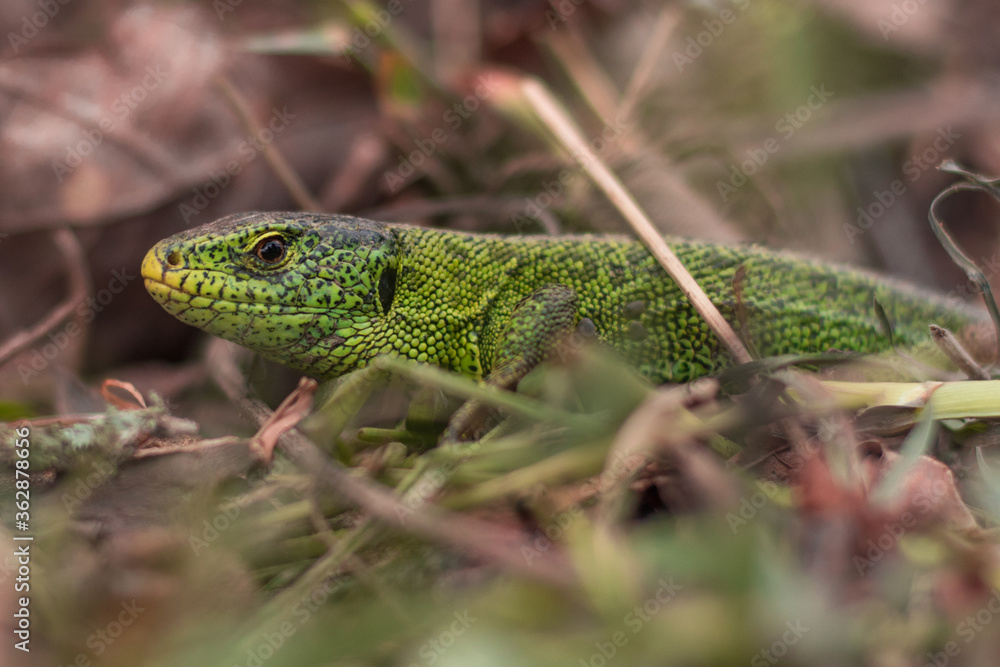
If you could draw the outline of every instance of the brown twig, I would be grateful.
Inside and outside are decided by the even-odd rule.
[[[0,366],[35,343],[66,319],[70,317],[91,291],[90,281],[83,249],[76,236],[70,229],[65,228],[53,231],[53,238],[66,263],[69,294],[67,298],[57,306],[44,318],[34,326],[15,335],[0,346]]]
[[[959,342],[951,331],[936,325],[932,324],[929,326],[932,339],[938,347],[967,377],[973,380],[990,380],[990,375],[975,360]]]
[[[300,208],[307,211],[322,212],[323,208],[321,203],[314,198],[282,155],[271,142],[263,146],[263,153],[265,158],[287,190]],[[233,107],[241,122],[252,135],[257,135],[263,128],[256,119],[248,102],[233,84],[224,75],[217,78],[217,85]]]

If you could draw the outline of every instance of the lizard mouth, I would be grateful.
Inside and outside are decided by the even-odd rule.
[[[144,277],[144,285],[148,293],[161,305],[171,300],[171,296],[173,292],[180,292],[160,281],[146,277]]]
[[[147,291],[160,305],[168,309],[173,313],[174,308],[167,307],[170,303],[182,306],[186,305],[191,299],[200,296],[191,294],[159,280],[144,277],[144,284]]]
[[[279,306],[267,306],[254,302],[241,302],[189,291],[165,281],[161,266],[157,263],[147,270],[147,262],[143,263],[143,274],[145,289],[165,311],[184,323],[225,339],[255,350],[267,356],[298,344],[298,335],[286,339],[270,338],[255,329],[255,325],[267,320],[290,318],[315,317],[290,308]],[[168,275],[182,285],[188,271],[176,271]]]
[[[176,261],[170,262],[158,244],[146,254],[141,266],[141,274],[147,292],[162,306],[176,316],[182,311],[194,305],[191,300],[205,301],[200,305],[204,307],[215,301],[227,301],[218,295],[210,295],[184,288],[185,282],[192,275],[191,271],[180,268],[180,263]]]
[[[231,288],[230,282],[238,279],[225,272],[184,268],[181,261],[170,261],[171,255],[158,245],[149,251],[142,262],[141,273],[147,292],[169,313],[190,324],[205,328],[206,311],[233,316],[251,317],[261,315],[273,317],[287,315],[311,315],[327,313],[327,309],[254,299],[251,293],[244,294]],[[215,287],[210,291],[203,289],[206,285]]]
[[[235,278],[224,271],[204,269],[186,268],[179,252],[158,244],[147,253],[142,263],[141,272],[147,290],[153,298],[166,307],[168,302],[176,302],[194,307],[206,307],[213,303],[221,304],[221,310],[228,312],[247,309],[260,304],[250,296],[243,298],[226,287]]]
[[[223,296],[223,288],[230,275],[216,271],[198,271],[185,268],[178,252],[158,244],[147,253],[141,265],[141,273],[147,292],[166,310],[180,319],[196,326],[204,326],[205,311],[236,313],[252,309],[255,304],[252,300],[244,302]],[[184,311],[202,311],[197,317],[185,317]],[[203,289],[206,285],[219,285],[211,293]]]
[[[148,251],[143,260],[141,267],[141,275],[144,281],[144,285],[148,293],[162,306],[166,308],[170,302],[183,303],[189,300],[193,295],[179,289],[178,285],[183,284],[183,276],[176,276],[174,285],[166,281],[166,265],[160,251],[160,244]]]

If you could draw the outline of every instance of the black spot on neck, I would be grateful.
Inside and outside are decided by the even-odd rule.
[[[394,269],[388,268],[382,272],[379,282],[378,289],[378,294],[383,314],[388,314],[393,301],[395,293],[397,272]]]

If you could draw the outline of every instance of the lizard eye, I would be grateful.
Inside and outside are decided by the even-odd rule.
[[[286,251],[286,242],[281,236],[270,236],[259,241],[253,251],[254,255],[262,261],[268,264],[275,264],[279,262],[284,258]]]

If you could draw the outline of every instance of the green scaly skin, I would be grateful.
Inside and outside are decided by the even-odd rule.
[[[569,334],[596,335],[653,382],[684,382],[722,370],[733,362],[672,280],[638,242],[626,238],[592,235],[547,237],[477,235],[374,222],[345,216],[302,213],[251,213],[232,216],[164,240],[149,251],[141,267],[147,290],[168,312],[187,323],[317,377],[332,378],[369,364],[378,355],[391,354],[434,364],[501,386],[511,387]],[[927,325],[933,322],[957,332],[978,318],[925,293],[861,272],[749,246],[733,247],[671,239],[671,247],[727,319],[750,336],[762,356],[835,350],[876,353],[891,347],[872,306],[875,297],[891,320],[897,345],[905,348],[930,347]],[[735,317],[734,275],[740,266],[746,270],[740,288],[746,326]]]

